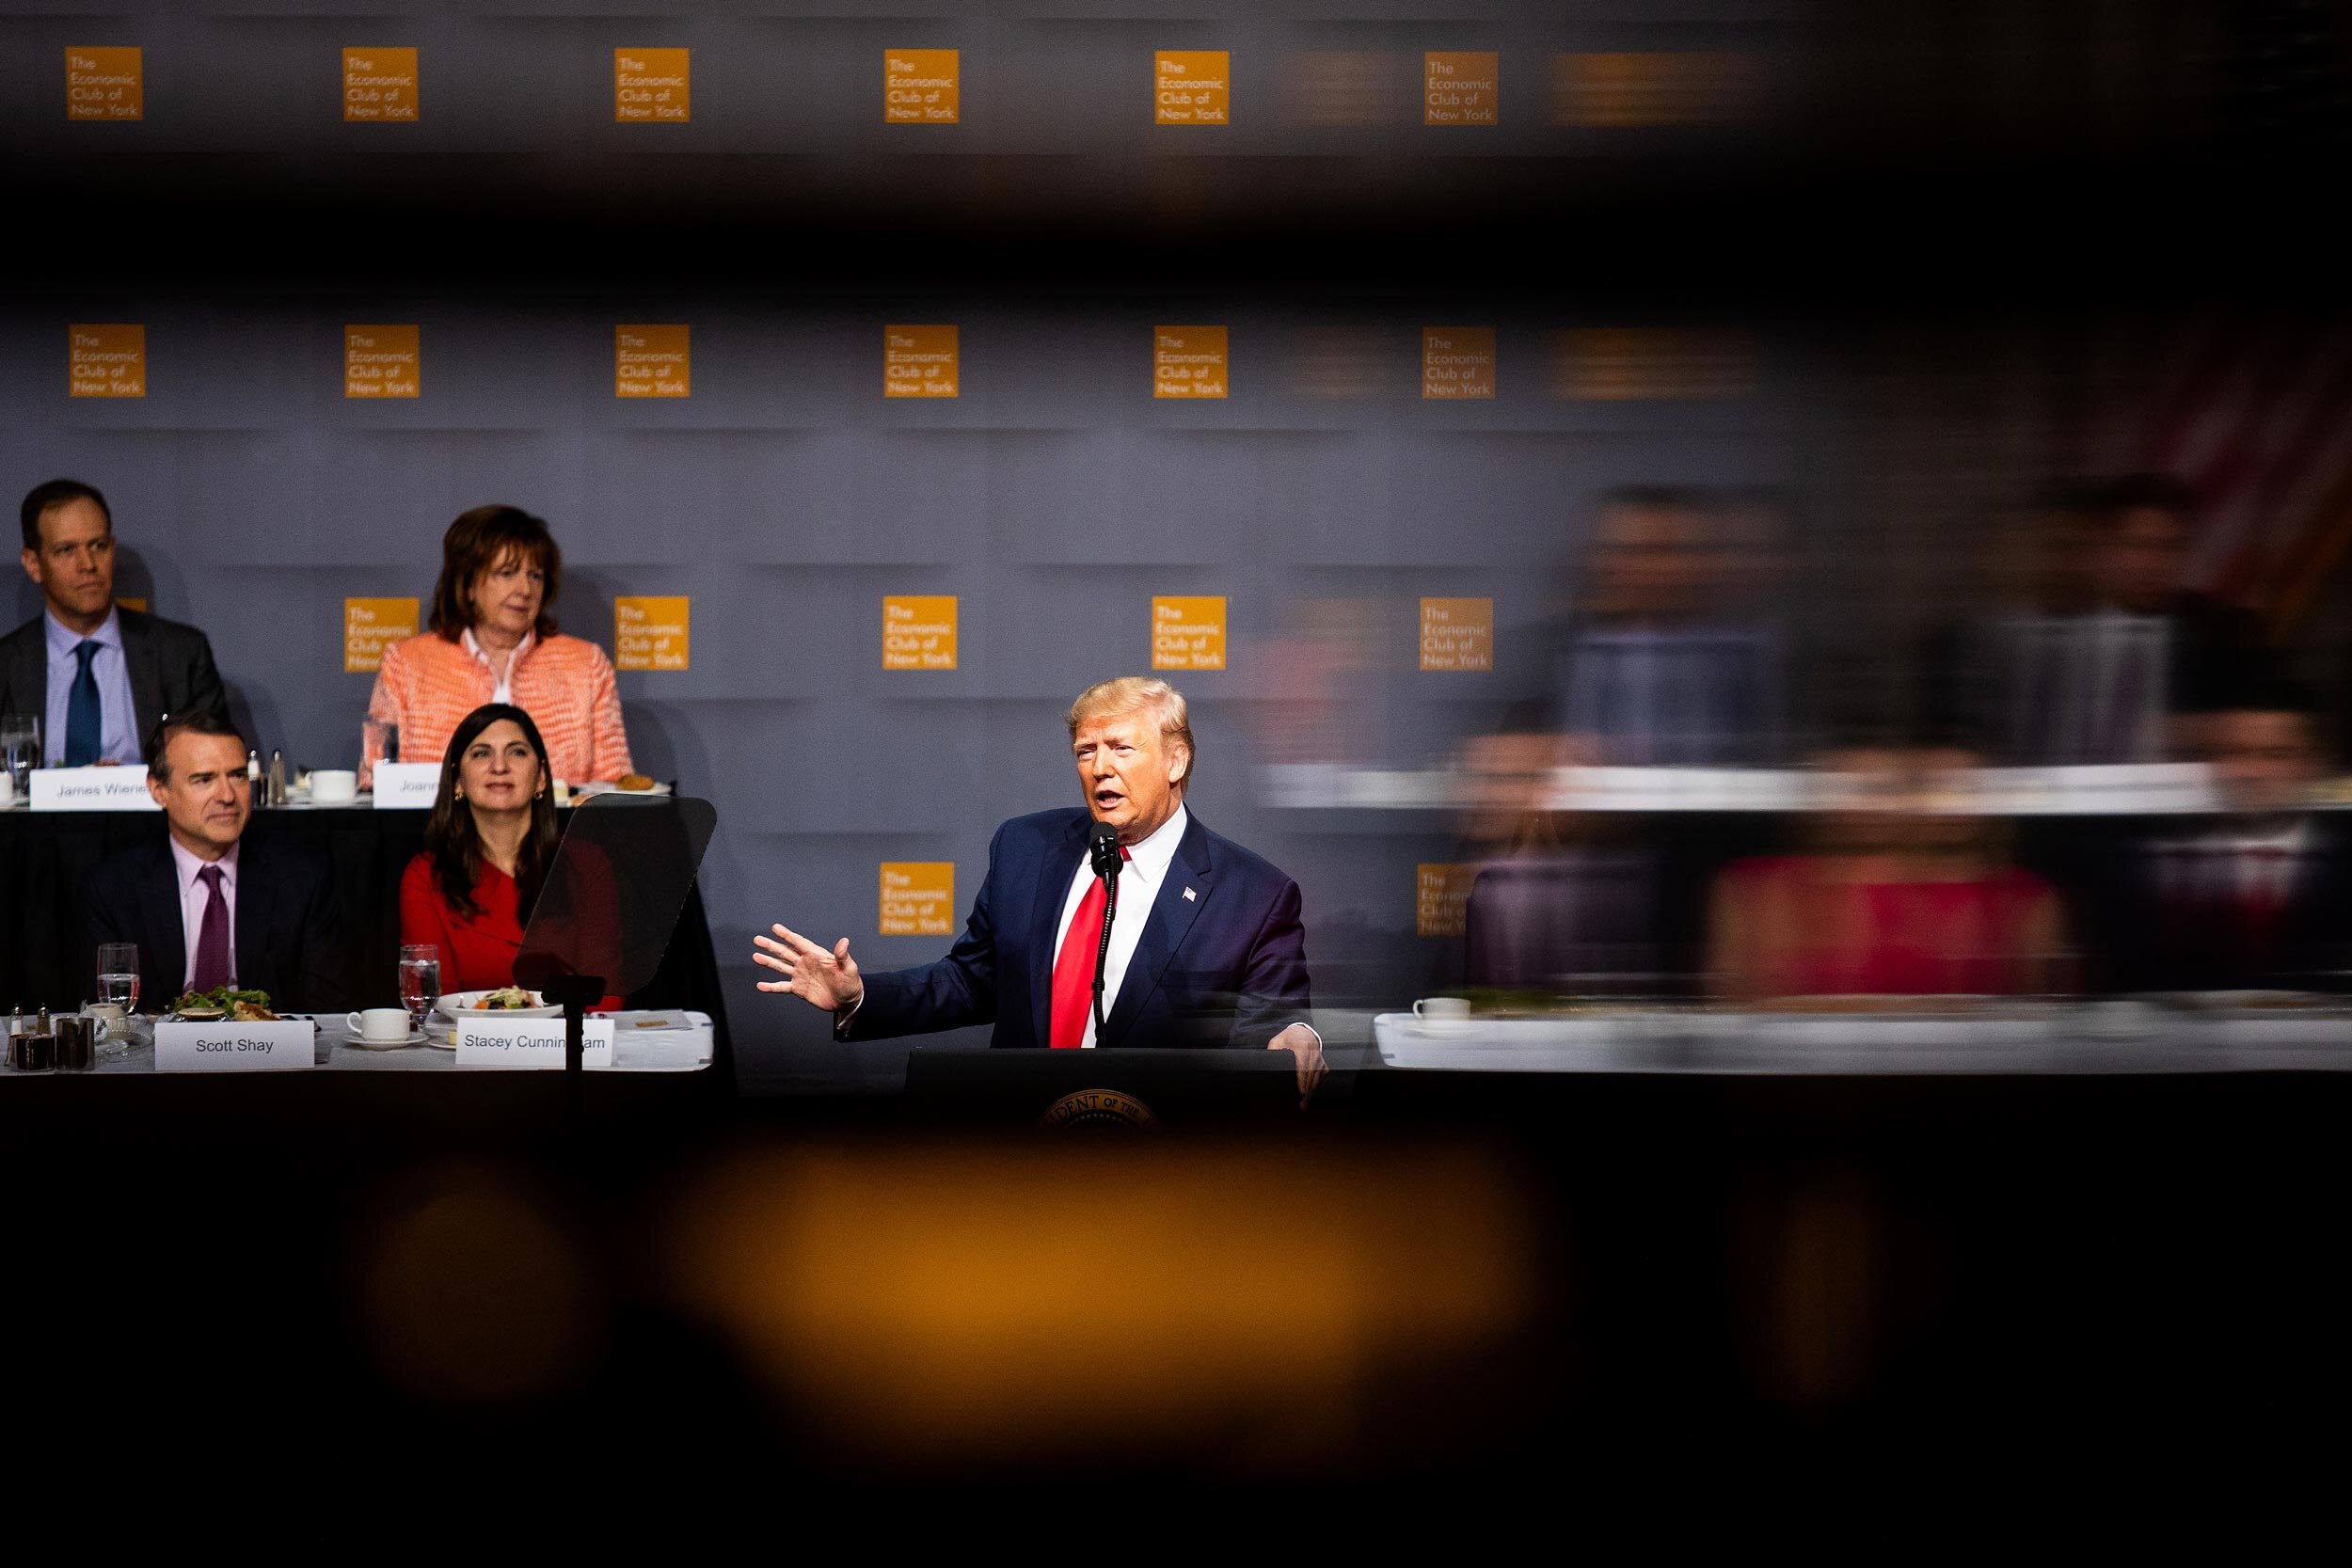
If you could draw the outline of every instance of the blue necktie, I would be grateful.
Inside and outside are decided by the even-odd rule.
[[[102,645],[87,639],[72,649],[79,667],[70,689],[65,757],[68,767],[91,766],[100,760],[102,738],[102,709],[99,690],[93,673],[94,657]]]

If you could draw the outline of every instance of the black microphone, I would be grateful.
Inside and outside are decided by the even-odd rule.
[[[1089,837],[1089,856],[1091,870],[1104,882],[1105,894],[1103,923],[1092,985],[1092,1000],[1098,1048],[1105,1044],[1103,1001],[1106,960],[1118,895],[1118,880],[1122,859],[1117,828],[1097,819],[1092,825]]]
[[[1096,876],[1106,879],[1116,879],[1120,862],[1118,830],[1109,823],[1097,821],[1092,824],[1089,838],[1089,855],[1092,871]]]

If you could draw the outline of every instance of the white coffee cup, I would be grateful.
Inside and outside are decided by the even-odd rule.
[[[357,774],[351,770],[321,769],[310,772],[310,779],[311,803],[322,806],[348,804],[357,798]]]
[[[86,1015],[100,1021],[111,1037],[119,1038],[126,1033],[128,1017],[126,1008],[119,1005],[108,1003],[87,1003],[83,1010]]]
[[[1416,1000],[1412,1007],[1415,1017],[1427,1024],[1441,1028],[1454,1029],[1467,1026],[1470,1020],[1470,1004],[1467,999],[1454,997],[1434,997]]]
[[[8,807],[13,803],[15,792],[15,784],[12,772],[0,768],[0,808]]]
[[[346,1025],[353,1034],[372,1042],[384,1042],[406,1039],[412,1032],[409,1015],[405,1009],[395,1007],[377,1007],[351,1013]]]

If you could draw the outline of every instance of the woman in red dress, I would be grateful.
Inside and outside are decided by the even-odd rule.
[[[2071,990],[2071,965],[2058,895],[2042,878],[2008,864],[1992,824],[1940,795],[1944,782],[1963,779],[1978,759],[1955,749],[1912,748],[1842,751],[1819,760],[1848,782],[1845,809],[1818,816],[1812,853],[1755,858],[1726,868],[1716,883],[1710,925],[1709,988],[1725,1000],[1751,1004],[1790,999],[2043,994]]]
[[[546,747],[532,718],[518,707],[492,703],[474,709],[458,726],[445,753],[442,780],[425,832],[425,847],[406,866],[401,888],[402,943],[432,943],[438,948],[444,994],[510,987],[526,921],[548,871],[559,839]]]

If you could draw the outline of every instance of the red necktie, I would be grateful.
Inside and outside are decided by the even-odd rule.
[[[1101,877],[1093,879],[1060,942],[1052,980],[1050,1045],[1054,1050],[1081,1048],[1090,1009],[1096,958],[1101,947],[1103,912],[1106,902],[1106,884]],[[1120,850],[1122,863],[1130,858],[1125,845]]]

